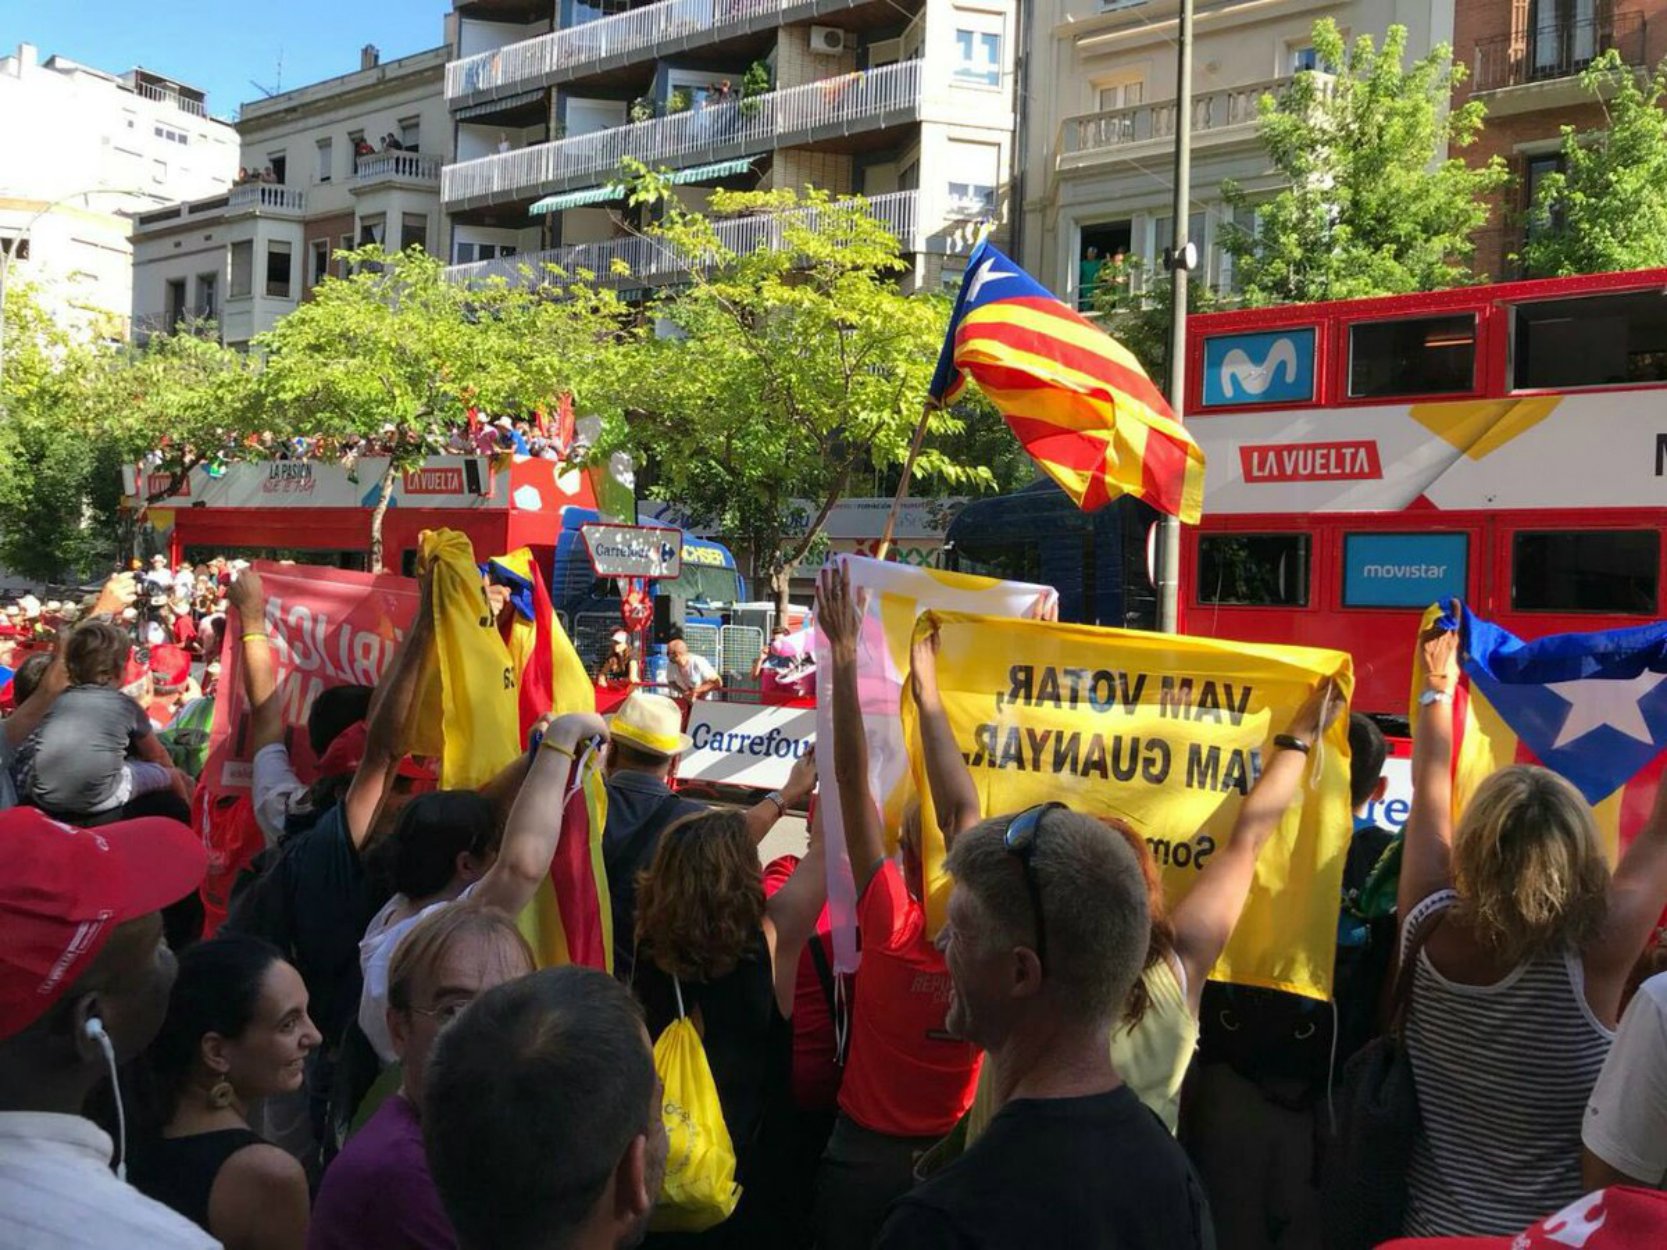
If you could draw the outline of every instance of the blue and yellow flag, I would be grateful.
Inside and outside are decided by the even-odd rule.
[[[1461,632],[1461,682],[1455,703],[1454,807],[1456,817],[1481,783],[1496,770],[1515,763],[1539,764],[1566,778],[1590,804],[1613,858],[1636,835],[1647,817],[1667,759],[1667,622],[1619,630],[1554,635],[1527,642],[1458,604],[1458,615],[1432,607],[1425,618]]]

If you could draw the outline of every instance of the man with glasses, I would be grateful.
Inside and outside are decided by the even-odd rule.
[[[534,958],[511,918],[498,911],[462,904],[430,911],[400,940],[389,967],[387,1025],[401,1068],[401,1085],[351,1139],[326,1171],[309,1226],[308,1250],[455,1250],[457,1241],[425,1159],[420,1113],[431,1053],[439,1035],[475,998],[497,985],[532,973]]]
[[[954,1247],[1189,1250],[1214,1245],[1206,1202],[1186,1157],[1158,1118],[1140,1103],[1111,1064],[1109,1037],[1144,961],[1149,935],[1147,893],[1140,865],[1126,842],[1096,819],[1050,804],[982,822],[956,839],[946,863],[955,881],[941,942],[955,990],[946,1026],[984,1049],[1001,1109],[981,1139],[963,1157],[896,1203],[876,1245],[878,1250]]]

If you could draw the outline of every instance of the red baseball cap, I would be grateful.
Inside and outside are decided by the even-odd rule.
[[[363,759],[368,739],[368,723],[362,720],[348,727],[334,739],[317,762],[317,772],[319,777],[334,777],[355,773]],[[436,775],[433,769],[411,756],[402,756],[398,766],[397,775],[411,780],[433,782]]]
[[[1587,1250],[1653,1250],[1667,1244],[1667,1192],[1617,1186],[1593,1192],[1531,1226],[1522,1233],[1498,1236],[1420,1238],[1399,1239],[1382,1244],[1377,1250],[1568,1250],[1569,1246]]]
[[[181,689],[188,683],[191,660],[189,655],[183,648],[173,644],[160,644],[150,649],[150,669],[158,688],[170,691]]]
[[[0,1038],[12,1037],[40,1018],[85,972],[119,924],[150,914],[187,896],[202,883],[208,862],[205,847],[186,825],[166,818],[141,818],[86,830],[62,824],[31,807],[14,807],[0,813],[0,846],[4,846],[5,870],[0,873]]]

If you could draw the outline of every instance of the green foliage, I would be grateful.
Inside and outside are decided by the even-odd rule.
[[[1472,234],[1488,219],[1485,198],[1504,185],[1507,174],[1499,157],[1473,169],[1455,154],[1437,162],[1443,142],[1450,152],[1470,145],[1481,130],[1484,108],[1477,100],[1450,110],[1451,87],[1465,75],[1444,44],[1405,68],[1406,28],[1391,25],[1379,49],[1367,35],[1347,47],[1334,21],[1324,18],[1313,27],[1313,43],[1320,63],[1333,72],[1298,74],[1283,92],[1261,100],[1260,132],[1273,166],[1289,185],[1270,200],[1256,200],[1240,186],[1224,184],[1223,197],[1233,209],[1254,207],[1260,219],[1254,232],[1229,224],[1226,240],[1246,303],[1301,302],[1437,289],[1467,283]]]
[[[680,87],[671,91],[666,99],[665,113],[669,116],[687,112],[692,108],[692,93],[686,88]]]
[[[1154,272],[1138,258],[1105,261],[1092,296],[1094,310],[1102,315],[1100,326],[1138,358],[1150,378],[1167,394],[1174,287],[1168,273]],[[1213,293],[1203,281],[1191,280],[1187,287],[1188,314],[1212,311],[1218,303]]]
[[[1613,48],[1592,62],[1582,76],[1582,85],[1605,106],[1607,128],[1595,134],[1580,134],[1571,126],[1561,127],[1564,169],[1543,179],[1530,212],[1530,236],[1521,256],[1529,272],[1541,277],[1667,266],[1667,113],[1659,105],[1667,90],[1667,62],[1644,85]]]
[[[764,61],[754,61],[749,67],[742,79],[740,91],[742,112],[749,116],[757,115],[762,103],[755,98],[771,91],[771,76],[769,67]]]

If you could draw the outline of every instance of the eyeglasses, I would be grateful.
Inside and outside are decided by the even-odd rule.
[[[409,1008],[412,1013],[425,1016],[434,1020],[440,1029],[444,1029],[455,1021],[467,1008],[472,1003],[473,998],[465,999],[450,999],[440,1005],[428,1008],[414,1007]]]
[[[1065,804],[1055,801],[1037,805],[1020,812],[1009,820],[1003,831],[1003,843],[1005,850],[1020,861],[1035,917],[1037,938],[1036,951],[1038,961],[1045,973],[1046,955],[1046,928],[1039,883],[1034,869],[1033,856],[1037,838],[1044,816],[1051,810],[1064,808]]]

